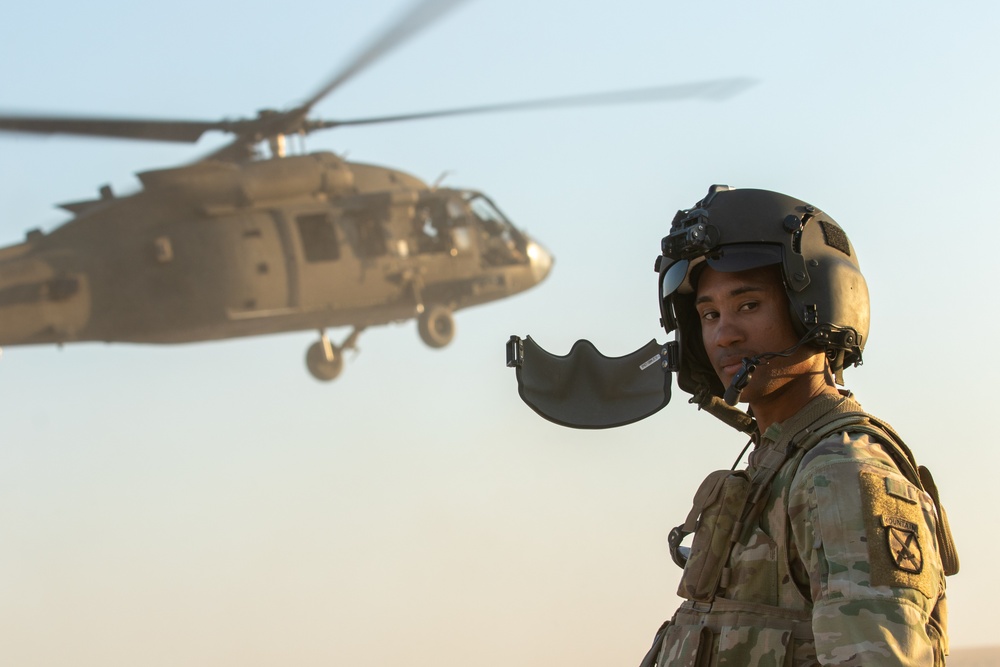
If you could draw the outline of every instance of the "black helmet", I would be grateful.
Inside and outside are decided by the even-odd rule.
[[[678,211],[669,234],[661,242],[662,255],[657,258],[662,324],[667,332],[675,331],[679,352],[678,385],[702,405],[725,392],[704,350],[693,298],[692,271],[702,262],[719,271],[732,272],[779,264],[793,324],[802,341],[824,349],[838,381],[842,383],[842,371],[847,365],[860,365],[869,327],[869,293],[852,245],[843,230],[831,217],[810,204],[776,192],[713,185],[706,197],[691,209]]]

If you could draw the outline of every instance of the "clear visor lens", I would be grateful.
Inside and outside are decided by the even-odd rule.
[[[710,253],[692,260],[683,259],[673,263],[661,272],[660,289],[660,298],[662,302],[675,292],[690,293],[694,290],[690,282],[690,274],[693,267],[704,261],[714,270],[722,272],[737,272],[782,263],[782,246],[765,244],[734,244],[717,248]]]

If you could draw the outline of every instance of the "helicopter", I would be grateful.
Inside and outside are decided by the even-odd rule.
[[[345,120],[309,119],[312,108],[339,86],[463,0],[422,0],[391,24],[304,102],[284,111],[267,109],[240,120],[202,121],[0,114],[0,131],[194,143],[211,131],[233,136],[229,143],[189,164],[137,173],[142,189],[122,197],[103,185],[96,199],[60,204],[73,218],[49,232],[31,229],[21,243],[0,248],[0,347],[90,341],[173,344],[306,330],[320,334],[306,352],[306,366],[316,380],[331,381],[342,373],[345,350],[356,350],[358,337],[365,328],[416,319],[419,336],[429,347],[442,348],[454,339],[455,311],[508,297],[540,284],[554,267],[551,253],[511,222],[488,196],[478,190],[442,187],[395,168],[350,161],[331,152],[289,154],[287,139],[325,129],[503,111],[694,98],[725,99],[753,83],[745,79],[726,79],[644,89]],[[351,327],[344,341],[331,341],[327,328]]]

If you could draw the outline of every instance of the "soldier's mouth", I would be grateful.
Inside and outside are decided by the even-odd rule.
[[[734,376],[742,367],[742,363],[735,364],[729,364],[722,367],[722,373],[727,376]]]
[[[738,372],[743,368],[743,359],[754,356],[752,352],[746,351],[736,354],[731,353],[719,358],[716,363],[717,373],[726,380],[730,380]]]

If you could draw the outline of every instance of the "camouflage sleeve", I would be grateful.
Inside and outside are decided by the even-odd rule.
[[[825,439],[805,455],[790,487],[788,503],[793,545],[804,567],[814,605],[813,624],[817,654],[821,664],[842,666],[881,665],[935,665],[940,658],[939,636],[929,617],[944,589],[944,576],[935,540],[936,513],[929,496],[910,484],[898,471],[881,447],[864,434],[844,434]]]

